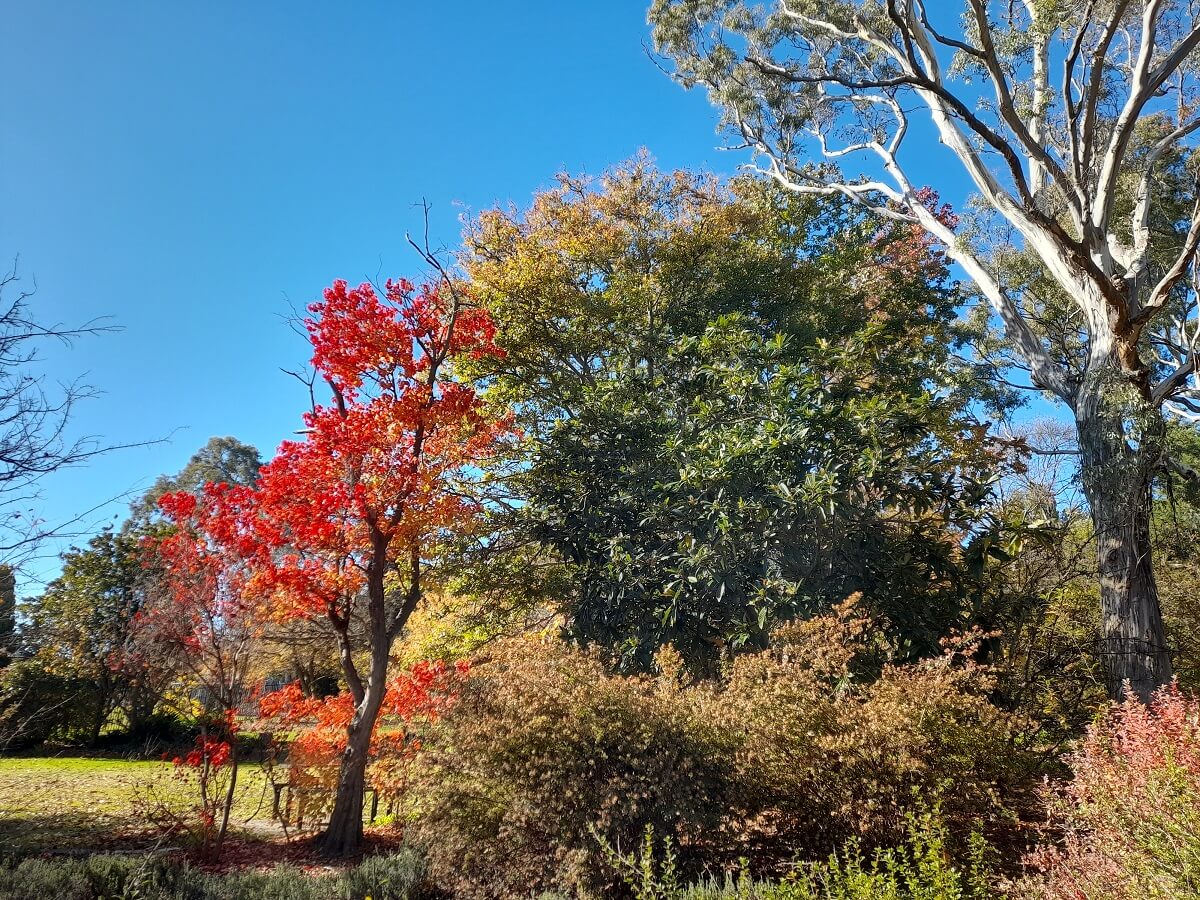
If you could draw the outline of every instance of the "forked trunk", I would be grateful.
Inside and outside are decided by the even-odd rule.
[[[1162,416],[1133,399],[1127,382],[1108,370],[1108,377],[1089,377],[1082,386],[1076,410],[1083,482],[1094,526],[1099,574],[1103,658],[1106,669],[1108,692],[1113,699],[1123,699],[1126,682],[1131,692],[1143,700],[1171,679],[1171,666],[1153,568],[1150,523],[1153,476],[1161,454]]]

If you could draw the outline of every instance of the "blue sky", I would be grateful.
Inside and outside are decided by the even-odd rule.
[[[453,246],[461,212],[509,201],[524,203],[560,169],[598,171],[647,147],[664,166],[706,166],[728,172],[741,160],[715,152],[714,116],[702,95],[684,93],[646,58],[643,1],[479,3],[18,3],[7,11],[0,71],[4,123],[0,130],[0,256],[16,255],[27,284],[36,277],[42,318],[72,322],[109,314],[124,331],[81,341],[70,351],[50,351],[46,370],[64,380],[83,373],[104,395],[80,408],[73,429],[121,443],[172,435],[168,444],[119,452],[45,481],[42,511],[51,520],[63,519],[177,469],[213,434],[231,434],[269,451],[294,428],[305,400],[302,387],[278,371],[304,360],[306,347],[281,321],[290,301],[303,306],[336,276],[353,280],[420,271],[403,235],[422,228],[416,202],[430,200],[434,241]],[[118,503],[103,511],[110,518],[125,511]]]
[[[646,147],[662,165],[732,170],[746,157],[716,151],[715,114],[702,94],[674,86],[646,56],[645,0],[559,0],[359,3],[47,3],[19,0],[7,10],[0,72],[3,123],[0,127],[0,256],[20,255],[26,283],[38,280],[37,306],[44,320],[76,322],[107,314],[124,329],[47,355],[47,371],[63,380],[82,374],[104,394],[79,409],[73,430],[120,444],[170,436],[169,443],[118,452],[45,481],[42,513],[52,521],[66,519],[178,469],[211,435],[233,435],[269,453],[294,428],[305,401],[302,387],[279,371],[306,359],[306,347],[283,323],[290,302],[302,307],[332,280],[419,273],[419,261],[403,239],[423,226],[416,202],[431,202],[433,242],[454,246],[460,213],[510,201],[523,204],[559,170],[598,172]],[[121,501],[91,517],[96,526],[125,514]],[[55,569],[51,559],[30,570],[43,578]]]

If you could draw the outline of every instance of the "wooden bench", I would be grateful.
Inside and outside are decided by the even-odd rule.
[[[323,802],[333,796],[333,788],[300,787],[289,782],[273,784],[274,797],[273,802],[273,816],[282,821],[290,821],[294,802],[297,810],[296,824],[298,828],[303,829],[304,816],[312,798],[318,798]],[[370,794],[368,824],[374,823],[378,813],[379,793],[374,786],[367,784],[364,789],[364,794]],[[284,808],[280,807],[281,797],[284,797]],[[314,825],[321,824],[319,820],[311,822]]]
[[[301,748],[294,747],[289,751],[286,781],[273,784],[274,794],[272,812],[277,820],[287,823],[295,823],[297,828],[303,829],[306,817],[314,827],[322,821],[331,804],[336,788],[339,764],[308,753]],[[364,789],[364,795],[370,794],[369,817],[368,822],[373,823],[377,816],[380,796],[376,787],[368,783]],[[315,819],[310,815],[315,811],[317,815]]]

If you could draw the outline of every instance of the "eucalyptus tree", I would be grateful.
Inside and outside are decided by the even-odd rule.
[[[914,0],[786,0],[768,5],[732,0],[654,0],[649,15],[657,45],[685,86],[707,86],[727,128],[756,156],[756,166],[796,193],[845,196],[887,217],[919,227],[941,242],[982,294],[1015,362],[1027,372],[1029,384],[1068,406],[1077,426],[1082,478],[1096,537],[1103,640],[1111,693],[1118,695],[1125,681],[1143,698],[1172,676],[1152,562],[1149,522],[1154,478],[1173,465],[1164,437],[1169,419],[1200,419],[1196,253],[1200,240],[1200,202],[1194,157],[1200,125],[1200,4],[1185,0],[966,0],[960,5]],[[914,172],[930,170],[931,130],[946,150],[943,191],[965,176],[979,197],[970,229],[939,213]],[[1034,266],[1014,278],[1022,260]]]

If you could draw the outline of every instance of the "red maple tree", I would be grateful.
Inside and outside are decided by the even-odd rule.
[[[500,355],[489,314],[467,305],[459,287],[448,280],[416,287],[406,280],[388,281],[383,297],[368,283],[355,288],[337,280],[310,309],[305,324],[313,348],[312,365],[333,396],[304,415],[304,440],[284,441],[253,487],[211,485],[190,502],[179,495],[163,499],[163,510],[178,524],[187,520],[195,554],[226,554],[237,561],[237,594],[268,618],[325,617],[333,628],[347,690],[340,766],[334,805],[321,845],[331,856],[355,852],[361,841],[365,771],[375,727],[389,690],[389,650],[425,594],[424,573],[447,534],[467,529],[482,508],[463,487],[473,469],[511,429],[511,419],[490,414],[472,386],[452,380],[453,361],[463,356]]]
[[[219,851],[226,835],[237,782],[237,715],[239,705],[248,699],[247,680],[260,623],[259,611],[244,590],[249,571],[235,551],[215,538],[227,532],[236,508],[225,501],[232,490],[225,485],[208,485],[199,497],[183,490],[163,496],[159,503],[171,527],[143,544],[143,561],[149,576],[159,587],[135,617],[132,644],[143,657],[169,661],[169,668],[185,677],[195,691],[182,698],[189,701],[183,711],[196,716],[202,729],[193,752],[175,759],[178,779],[193,783],[199,794],[198,821],[191,825],[204,855]],[[177,817],[172,825],[183,825]]]

